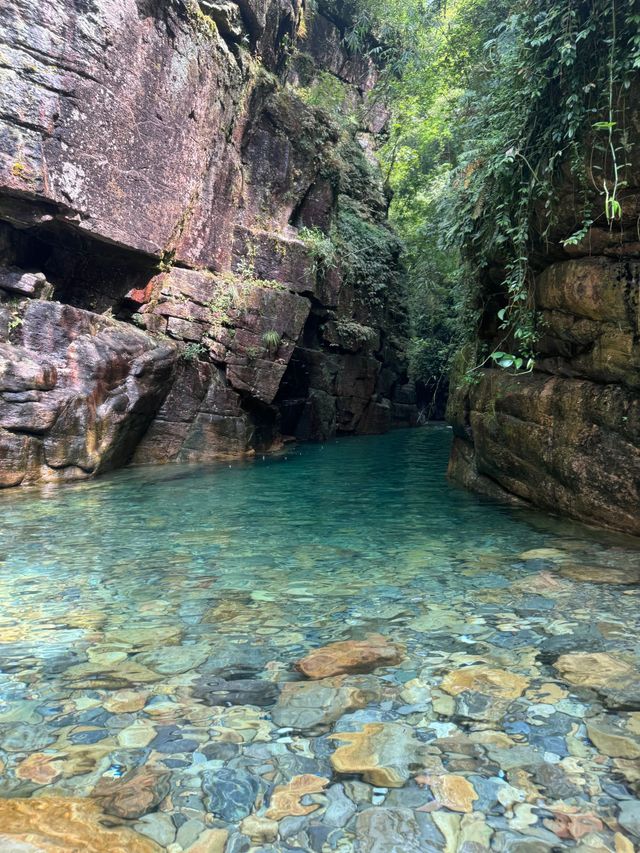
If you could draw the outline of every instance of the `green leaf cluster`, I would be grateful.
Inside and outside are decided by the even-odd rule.
[[[392,119],[380,157],[393,198],[391,217],[405,244],[413,331],[411,350],[413,374],[425,381],[447,372],[453,354],[465,339],[483,337],[494,344],[478,366],[496,365],[513,370],[531,370],[540,329],[533,285],[536,268],[532,259],[552,242],[566,246],[582,241],[593,224],[613,227],[621,215],[627,165],[633,140],[628,125],[629,108],[640,91],[640,11],[635,0],[393,0],[358,0],[354,24],[346,39],[353,50],[374,50],[387,68],[376,94],[392,106]]]

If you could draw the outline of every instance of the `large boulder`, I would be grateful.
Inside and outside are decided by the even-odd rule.
[[[176,357],[175,348],[168,343],[160,343],[134,327],[72,307],[45,301],[25,301],[17,306],[0,303],[0,486],[67,480],[105,471],[127,462],[162,402]]]

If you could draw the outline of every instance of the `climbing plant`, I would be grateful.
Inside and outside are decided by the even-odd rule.
[[[638,98],[640,65],[640,10],[635,0],[496,0],[361,0],[348,41],[354,50],[374,50],[387,68],[377,93],[393,106],[389,137],[381,152],[387,180],[395,194],[391,214],[408,248],[408,272],[414,318],[413,351],[423,358],[413,368],[420,373],[444,371],[463,337],[475,337],[480,316],[486,321],[487,304],[494,305],[499,344],[481,355],[471,369],[493,363],[512,371],[532,368],[540,329],[532,286],[535,272],[531,258],[564,228],[563,244],[579,243],[593,224],[615,228],[621,214],[630,144],[627,114],[634,97]],[[443,346],[434,347],[424,336],[435,328]],[[569,201],[559,191],[567,181],[574,189]]]

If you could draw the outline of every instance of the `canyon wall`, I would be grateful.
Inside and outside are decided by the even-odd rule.
[[[384,127],[386,112],[367,98],[377,76],[372,62],[349,55],[342,40],[349,21],[330,4],[311,11],[299,0],[56,0],[46,4],[7,0],[0,11],[0,486],[85,477],[130,462],[196,462],[276,447],[287,437],[320,440],[338,434],[379,432],[415,421],[415,408],[404,359],[405,318],[398,272],[399,245],[386,226],[387,200],[373,152],[374,134]]]
[[[473,381],[463,381],[463,357],[447,413],[456,434],[449,468],[451,477],[467,486],[496,497],[509,497],[593,524],[640,536],[640,234],[640,153],[636,144],[627,155],[626,186],[620,193],[622,216],[608,228],[602,212],[602,198],[591,197],[593,224],[580,242],[562,247],[562,242],[580,226],[582,197],[568,178],[561,187],[557,204],[560,214],[547,242],[542,242],[532,264],[536,272],[534,293],[540,332],[535,370],[518,376],[504,370],[484,369],[475,372]],[[494,318],[501,303],[492,297],[487,300],[479,344],[489,353],[500,341]],[[640,112],[634,111],[627,118],[631,140],[640,139]],[[498,269],[489,272],[499,281]]]

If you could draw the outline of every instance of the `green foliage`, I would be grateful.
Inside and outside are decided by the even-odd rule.
[[[335,241],[344,276],[345,283],[353,287],[355,292],[363,302],[371,308],[381,308],[384,303],[384,292],[395,289],[397,264],[401,246],[394,234],[383,224],[368,220],[358,203],[347,197],[341,196],[340,201]]]
[[[207,347],[202,344],[194,342],[191,342],[184,347],[181,352],[181,357],[184,362],[192,362],[197,360],[208,352]]]
[[[262,337],[262,342],[266,348],[270,353],[275,354],[280,346],[282,339],[280,333],[275,330],[267,330]]]
[[[12,314],[8,324],[8,328],[9,332],[13,331],[23,325],[24,321],[23,317],[16,311],[12,313]]]
[[[375,330],[354,321],[341,318],[335,321],[335,326],[338,339],[341,344],[353,349],[359,349],[361,346],[373,344],[377,337]]]
[[[330,269],[336,260],[337,250],[331,236],[316,228],[308,228],[304,227],[299,230],[298,235],[299,239],[305,243],[313,261],[314,271],[323,273]]]
[[[296,95],[309,105],[320,109],[327,113],[332,119],[342,122],[345,115],[345,109],[348,92],[347,85],[336,76],[328,72],[321,71],[315,73],[307,86],[296,88]],[[357,126],[357,116],[347,109],[346,114],[349,123]]]
[[[414,333],[411,355],[413,371],[426,379],[444,367],[461,339],[477,336],[479,317],[495,312],[485,336],[501,341],[480,364],[495,364],[514,371],[531,369],[539,328],[530,258],[562,229],[564,245],[581,241],[592,223],[614,223],[621,215],[620,196],[625,186],[629,133],[626,121],[640,69],[640,10],[633,0],[496,0],[452,0],[445,5],[437,0],[362,0],[349,40],[354,49],[381,53],[388,68],[379,92],[393,107],[389,138],[382,152],[383,167],[394,196],[391,215],[406,244]],[[573,184],[573,198],[559,192],[561,182]]]

